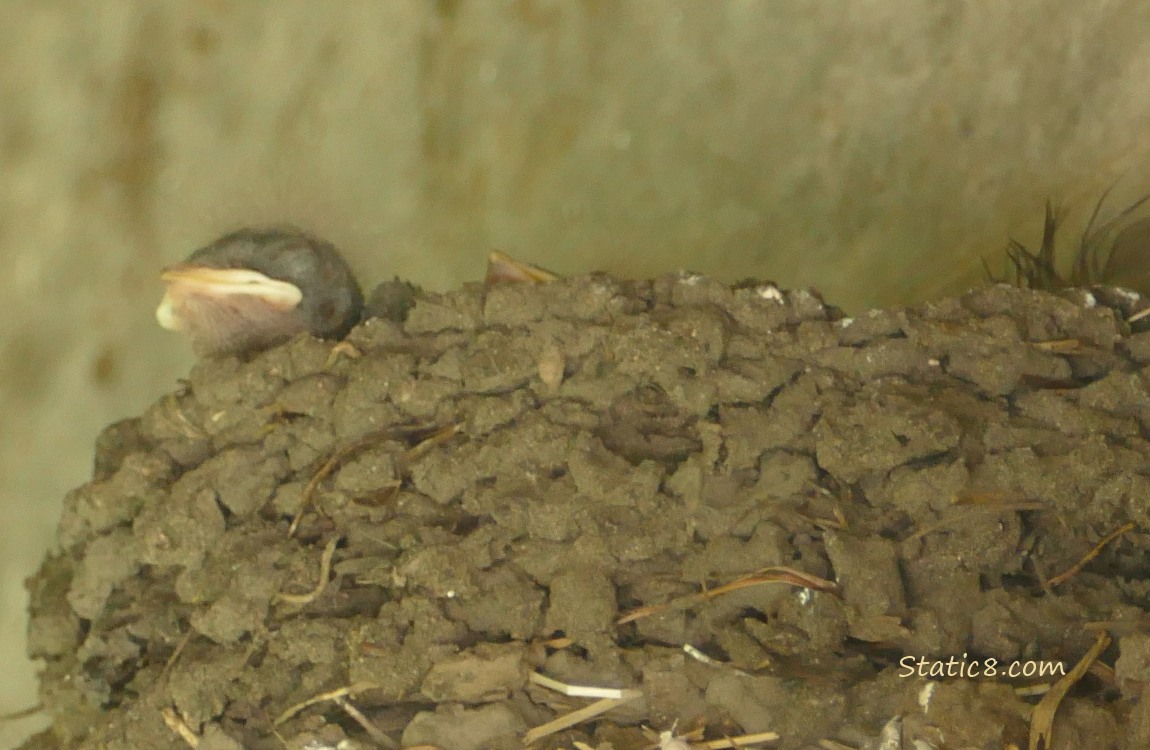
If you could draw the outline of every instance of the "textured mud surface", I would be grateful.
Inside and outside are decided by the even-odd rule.
[[[533,671],[566,683],[637,690],[637,699],[536,742],[535,747],[631,750],[654,746],[642,728],[703,728],[707,739],[773,730],[777,747],[876,747],[937,748],[1026,747],[1031,710],[1052,678],[907,676],[903,661],[1056,663],[1068,671],[1106,630],[1115,641],[1057,708],[1053,748],[1150,747],[1150,649],[1146,611],[1150,586],[1150,334],[1130,331],[1126,295],[1073,291],[1060,297],[997,285],[911,310],[874,311],[849,320],[811,294],[752,284],[732,289],[693,275],[633,283],[593,277],[461,291],[420,300],[403,325],[370,319],[333,356],[331,344],[303,338],[250,359],[202,362],[178,391],[100,438],[93,481],[70,494],[59,532],[60,550],[33,581],[32,653],[46,661],[42,697],[56,724],[26,748],[351,748],[432,746],[450,750],[522,747],[524,732],[591,703],[529,682]],[[1108,533],[1133,523],[1079,570],[1074,568]]]

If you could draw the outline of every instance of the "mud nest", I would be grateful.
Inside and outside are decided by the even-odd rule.
[[[448,750],[520,748],[528,732],[595,702],[538,684],[537,674],[570,685],[622,690],[612,709],[537,739],[533,747],[632,750],[660,745],[651,732],[702,730],[703,741],[770,731],[788,748],[971,748],[1025,747],[1034,706],[1060,673],[1038,675],[1041,666],[1067,672],[1108,633],[1115,639],[1057,706],[1052,748],[1150,748],[1150,648],[1146,612],[1150,582],[1150,333],[1132,332],[1125,319],[1138,297],[1113,290],[1067,290],[1059,296],[998,285],[909,310],[875,310],[850,319],[812,293],[753,283],[729,287],[695,274],[637,283],[596,276],[423,296],[403,323],[368,319],[341,346],[304,337],[250,358],[208,360],[140,417],[109,426],[98,442],[93,480],[68,495],[55,553],[31,582],[30,653],[45,662],[41,696],[55,724],[23,747],[162,749],[439,747]]]

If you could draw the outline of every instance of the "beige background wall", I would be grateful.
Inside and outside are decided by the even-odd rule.
[[[971,2],[874,0],[675,2],[484,1],[319,3],[221,0],[158,3],[9,1],[0,8],[0,601],[0,712],[34,703],[33,666],[23,661],[23,581],[49,545],[62,494],[88,476],[92,439],[105,423],[140,411],[185,372],[191,360],[183,343],[154,326],[158,268],[238,224],[290,219],[342,244],[367,285],[397,273],[436,288],[480,277],[486,251],[495,247],[566,273],[596,268],[639,277],[688,266],[730,280],[752,275],[817,288],[848,310],[924,299],[981,279],[980,257],[998,254],[1008,233],[1033,239],[1048,195],[1080,211],[1119,176],[1116,206],[1150,184],[1150,5],[1136,0]],[[12,747],[32,722],[0,727],[0,747]]]

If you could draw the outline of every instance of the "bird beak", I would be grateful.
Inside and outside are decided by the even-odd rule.
[[[558,280],[559,276],[538,266],[519,261],[499,251],[492,251],[489,255],[489,260],[484,284],[489,287],[499,283],[509,282],[546,283]]]
[[[243,300],[258,300],[272,309],[287,312],[297,307],[302,299],[302,293],[298,287],[288,282],[273,279],[250,269],[221,269],[190,265],[178,265],[166,269],[161,275],[161,279],[167,286],[166,293],[156,311],[156,319],[163,328],[170,330],[184,330],[186,326],[180,312],[189,299],[212,300],[222,301],[232,297],[237,303]]]

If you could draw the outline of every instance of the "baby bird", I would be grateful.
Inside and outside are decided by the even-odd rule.
[[[166,269],[161,275],[167,290],[155,314],[162,328],[184,332],[190,337],[195,352],[202,356],[244,354],[266,349],[304,332],[328,339],[342,338],[360,319],[363,307],[363,294],[348,264],[333,245],[290,226],[264,229],[240,229],[192,253],[184,262]]]

